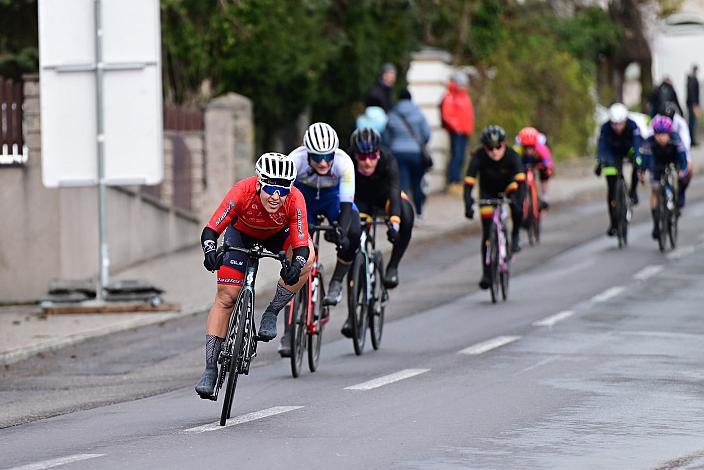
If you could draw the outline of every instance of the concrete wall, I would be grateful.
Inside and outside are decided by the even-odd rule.
[[[5,303],[36,300],[46,294],[48,284],[51,279],[77,279],[93,277],[98,273],[97,194],[95,188],[75,188],[47,189],[42,185],[39,104],[39,88],[36,79],[29,78],[25,83],[24,127],[30,157],[26,165],[0,168],[0,302]],[[145,194],[137,188],[109,188],[108,193],[108,234],[111,270],[115,271],[140,261],[198,243],[202,222],[197,219],[201,212],[214,210],[205,196],[204,167],[235,166],[235,155],[241,151],[245,160],[252,161],[252,152],[246,152],[247,145],[253,148],[253,129],[242,123],[251,120],[251,103],[243,97],[235,108],[229,108],[229,121],[233,122],[226,152],[212,155],[211,165],[204,164],[206,135],[196,132],[166,133],[165,178],[157,198]],[[193,211],[176,210],[172,204],[173,188],[171,147],[174,137],[182,140],[190,153],[192,167]],[[236,179],[233,174],[208,184],[207,188],[221,197]],[[245,100],[250,110],[243,115],[232,115],[241,111]],[[242,137],[249,131],[251,142]]]
[[[215,210],[230,187],[238,180],[254,174],[253,164],[255,160],[254,149],[254,128],[252,104],[250,100],[243,96],[232,93],[228,93],[211,101],[205,110],[205,145],[207,157],[205,168],[205,179],[207,183],[199,203],[198,217],[205,222]]]

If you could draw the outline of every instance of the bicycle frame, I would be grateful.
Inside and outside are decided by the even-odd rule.
[[[540,220],[542,212],[540,208],[538,193],[535,174],[535,165],[528,165],[526,169],[526,185],[529,191],[524,200],[523,209],[523,214],[524,218],[527,217],[529,211],[528,204],[528,199],[529,197],[532,204],[532,215],[536,220]]]
[[[479,201],[479,205],[489,205],[494,208],[492,218],[492,225],[497,232],[497,240],[499,244],[499,271],[504,273],[509,271],[510,260],[507,248],[508,244],[505,234],[505,221],[507,217],[507,211],[503,197],[499,199],[483,199]],[[491,252],[487,249],[484,262],[486,266],[490,266],[491,262]]]

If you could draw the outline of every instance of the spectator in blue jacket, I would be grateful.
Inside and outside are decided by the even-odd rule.
[[[421,184],[425,171],[423,166],[421,154],[422,148],[430,139],[430,128],[422,112],[412,101],[410,92],[405,88],[399,95],[399,100],[389,114],[385,133],[383,137],[385,142],[397,160],[399,167],[402,190],[412,194],[416,212],[418,216],[422,216],[422,209],[425,197]]]

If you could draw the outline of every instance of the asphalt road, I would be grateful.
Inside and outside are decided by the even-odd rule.
[[[192,387],[202,368],[202,315],[94,341],[16,365],[0,374],[0,423],[7,428],[0,430],[0,468],[49,468],[60,463],[66,468],[190,468],[220,465],[253,468],[695,468],[704,464],[704,308],[704,204],[695,186],[681,224],[680,249],[663,256],[650,236],[649,212],[641,205],[635,218],[628,250],[617,250],[615,240],[602,236],[606,226],[605,205],[601,200],[553,210],[546,221],[542,245],[526,249],[516,258],[509,302],[491,305],[488,292],[478,291],[479,262],[477,238],[456,235],[412,248],[402,268],[402,285],[394,291],[381,350],[354,357],[350,340],[339,339],[340,310],[327,332],[319,371],[292,380],[287,361],[277,360],[271,344],[257,360],[258,366],[240,380],[230,427],[209,426],[217,421],[220,404],[196,399]]]

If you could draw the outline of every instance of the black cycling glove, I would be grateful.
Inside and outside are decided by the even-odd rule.
[[[204,227],[201,237],[201,242],[204,255],[204,267],[211,272],[216,271],[219,267],[217,259],[217,241],[218,235],[215,231],[208,227]]]
[[[597,162],[597,163],[594,169],[594,174],[598,177],[600,177],[602,172],[602,166],[601,162]]]
[[[291,286],[295,285],[300,278],[301,272],[307,261],[310,251],[308,246],[300,247],[293,250],[293,260],[285,260],[281,270],[280,275],[285,284]]]

